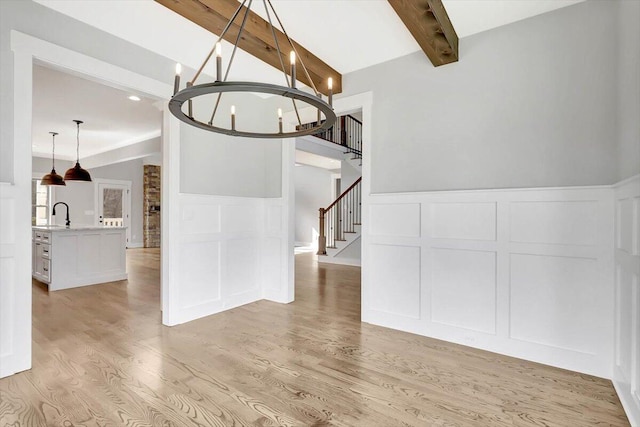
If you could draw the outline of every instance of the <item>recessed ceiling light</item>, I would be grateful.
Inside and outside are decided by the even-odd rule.
[[[133,101],[140,101],[141,99],[140,97],[133,95],[132,95],[127,98]]]

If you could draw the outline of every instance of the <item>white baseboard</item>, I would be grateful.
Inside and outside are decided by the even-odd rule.
[[[322,255],[318,255],[317,258],[320,263],[336,264],[343,265],[354,266],[361,267],[361,259],[342,258],[330,257]]]
[[[127,249],[139,248],[143,248],[144,246],[145,245],[141,242],[132,242],[127,244]]]
[[[624,383],[614,380],[613,379],[613,384],[620,401],[626,414],[631,426],[636,427],[640,426],[640,407],[634,402],[634,398],[631,394],[629,384]]]

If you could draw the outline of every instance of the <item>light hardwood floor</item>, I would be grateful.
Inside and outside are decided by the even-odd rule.
[[[160,325],[159,298],[159,251],[138,249],[128,251],[130,280],[49,293],[40,284],[33,284],[33,370],[0,380],[0,426],[245,426],[444,426],[552,426],[629,425],[610,381],[358,322],[360,307],[359,268],[317,264],[309,253],[296,256],[296,301],[288,306],[262,301],[169,329]]]

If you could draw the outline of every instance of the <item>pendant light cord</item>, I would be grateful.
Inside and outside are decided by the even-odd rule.
[[[76,122],[77,126],[77,163],[79,163],[79,134],[80,122]]]
[[[55,134],[52,134],[52,147],[53,145],[52,152],[52,169],[55,169]]]

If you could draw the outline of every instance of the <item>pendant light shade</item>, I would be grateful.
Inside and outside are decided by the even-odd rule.
[[[55,132],[49,132],[52,136],[53,147],[52,150],[52,168],[51,173],[45,175],[41,180],[41,185],[62,185],[62,186],[66,185],[65,181],[64,181],[62,176],[56,173],[55,166],[55,136],[59,134]]]
[[[64,177],[64,180],[76,181],[80,181],[91,182],[92,180],[89,172],[81,167],[79,163],[79,130],[80,126],[83,122],[79,120],[73,120],[77,125],[77,159],[76,163],[74,167],[67,170]]]

